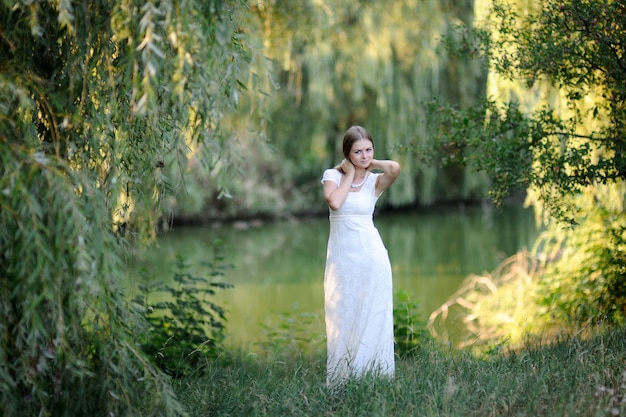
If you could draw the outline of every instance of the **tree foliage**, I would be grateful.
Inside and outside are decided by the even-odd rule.
[[[229,137],[229,129],[223,129],[223,116],[237,105],[249,76],[249,52],[244,46],[245,36],[240,32],[238,16],[221,2],[119,2],[102,0],[85,5],[68,2],[36,2],[29,6],[19,1],[4,5],[2,56],[7,57],[2,64],[2,102],[6,115],[0,126],[8,139],[24,141],[35,136],[43,152],[69,161],[73,169],[90,175],[108,197],[111,212],[120,223],[131,221],[134,212],[150,206],[150,202],[172,184],[159,173],[169,154],[184,159],[188,147],[200,143],[211,152],[198,152],[209,173],[215,174],[232,157],[224,143]],[[149,218],[145,218],[134,226],[150,230]],[[182,165],[187,161],[173,159]],[[242,7],[236,0],[233,7]]]
[[[0,300],[3,319],[0,324],[0,401],[3,415],[174,415],[183,413],[165,379],[146,359],[137,346],[134,333],[139,328],[140,316],[131,310],[120,286],[123,251],[127,237],[150,238],[154,233],[162,196],[177,184],[166,176],[169,162],[186,167],[189,147],[197,150],[195,156],[218,181],[221,169],[228,163],[235,147],[229,144],[231,127],[223,123],[226,113],[236,107],[249,79],[250,51],[240,23],[246,9],[237,1],[187,1],[99,0],[87,2],[7,0],[0,4]]]
[[[400,158],[404,173],[383,197],[382,206],[397,206],[432,203],[450,199],[483,199],[487,185],[484,176],[459,167],[441,167],[436,163],[426,163],[420,155],[400,155],[395,147],[415,143],[422,144],[426,134],[421,101],[436,95],[467,105],[484,89],[484,71],[473,62],[453,57],[439,45],[439,37],[461,19],[472,20],[473,1],[443,2],[436,0],[408,0],[385,2],[366,0],[249,1],[251,11],[255,13],[255,31],[263,34],[263,47],[273,74],[272,83],[276,87],[268,104],[267,136],[275,152],[268,156],[258,151],[247,159],[260,175],[252,175],[260,184],[239,195],[251,196],[257,190],[265,196],[268,187],[279,194],[273,200],[286,203],[274,205],[280,213],[293,208],[324,210],[323,200],[319,198],[319,177],[324,168],[334,165],[341,154],[340,145],[342,133],[352,124],[366,125],[374,136],[377,155],[382,158]],[[237,207],[248,207],[240,202]]]
[[[432,152],[447,161],[464,163],[487,173],[492,181],[491,195],[498,204],[514,190],[529,190],[529,200],[549,225],[539,248],[541,257],[549,262],[542,271],[542,304],[562,320],[576,323],[601,322],[624,323],[626,299],[624,257],[626,250],[625,208],[626,150],[626,7],[623,2],[599,0],[550,0],[542,3],[496,1],[482,26],[462,28],[446,42],[453,51],[485,58],[490,72],[488,94],[480,104],[466,109],[459,109],[441,100],[431,102],[429,106]],[[563,229],[564,223],[575,227]]]
[[[481,104],[466,111],[461,111],[444,103],[433,102],[430,107],[432,134],[438,151],[451,161],[467,163],[488,173],[493,182],[492,195],[497,203],[514,190],[532,187],[552,214],[575,223],[576,219],[562,205],[562,196],[576,194],[595,182],[605,184],[624,180],[626,173],[626,144],[624,124],[626,113],[626,62],[625,58],[626,20],[625,6],[620,2],[599,0],[589,1],[570,0],[544,2],[534,10],[519,10],[505,2],[495,2],[487,21],[492,27],[461,28],[457,35],[448,39],[448,44],[457,51],[486,57],[490,69],[501,78],[519,82],[527,91],[509,89],[509,95],[498,89],[498,96],[486,97]]]
[[[12,144],[0,148],[1,167],[0,236],[2,275],[0,281],[0,300],[3,316],[0,326],[0,395],[3,416],[32,415],[55,416],[112,414],[153,415],[178,415],[182,412],[167,381],[157,372],[139,350],[133,340],[137,318],[129,309],[120,289],[121,267],[115,237],[96,220],[107,212],[100,191],[85,177],[73,172],[64,161],[38,153],[32,153]],[[141,386],[141,396],[134,393]]]

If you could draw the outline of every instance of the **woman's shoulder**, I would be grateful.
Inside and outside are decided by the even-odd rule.
[[[342,174],[338,169],[334,168],[329,168],[324,171],[323,174],[321,182],[323,183],[325,181],[329,180],[334,182],[338,184],[339,185],[341,180]]]
[[[338,170],[340,169],[334,168],[329,168],[324,171],[324,175],[342,175],[341,171]]]

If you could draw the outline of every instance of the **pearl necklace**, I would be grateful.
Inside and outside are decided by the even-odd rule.
[[[360,183],[356,184],[351,184],[351,188],[358,188],[364,185],[365,182],[367,178],[369,173],[366,173],[363,179]]]

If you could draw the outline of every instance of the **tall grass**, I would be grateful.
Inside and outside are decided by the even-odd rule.
[[[617,329],[585,340],[574,337],[549,345],[529,344],[519,351],[478,359],[466,350],[456,350],[432,341],[422,346],[412,355],[398,359],[395,379],[366,378],[350,382],[339,392],[329,390],[325,385],[325,359],[323,354],[276,355],[260,356],[235,352],[208,363],[203,370],[179,382],[176,386],[177,394],[190,415],[203,416],[478,416],[613,416],[626,414],[626,329]]]

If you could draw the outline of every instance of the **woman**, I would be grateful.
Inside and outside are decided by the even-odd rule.
[[[374,159],[373,139],[367,130],[359,126],[354,126],[346,131],[343,140],[343,152],[345,159],[336,167],[325,171],[322,179],[325,200],[329,207],[330,230],[324,279],[325,317],[327,340],[327,385],[332,386],[368,372],[390,376],[394,374],[393,303],[391,267],[387,251],[373,222],[373,214],[376,202],[383,191],[393,184],[400,172],[400,166],[396,161]],[[383,172],[374,174],[373,170]]]

